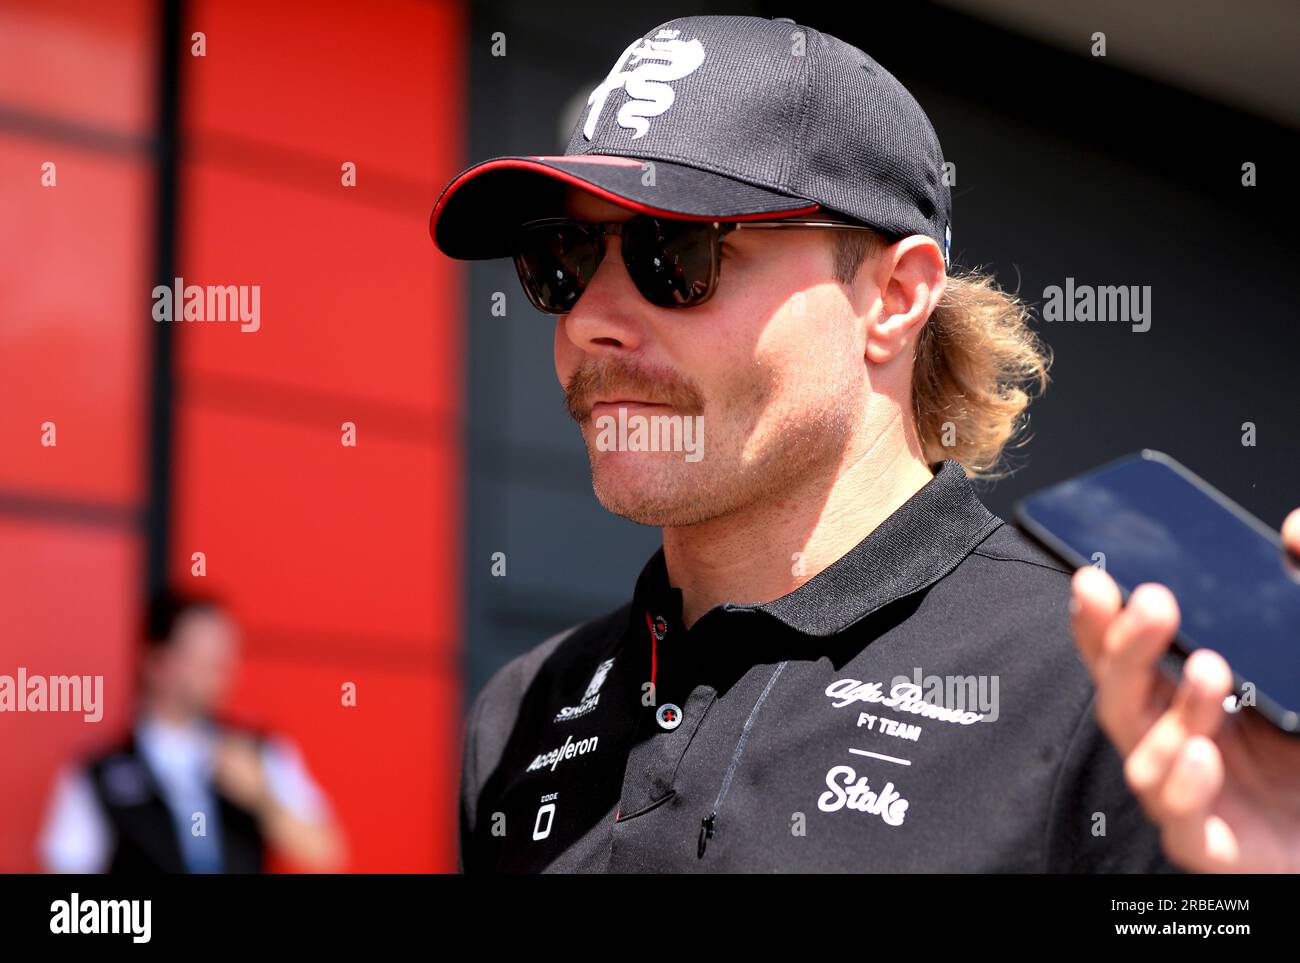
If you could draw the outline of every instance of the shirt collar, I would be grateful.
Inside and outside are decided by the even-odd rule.
[[[785,596],[762,604],[725,603],[717,607],[726,612],[761,613],[806,636],[827,637],[842,632],[883,606],[929,586],[955,568],[979,542],[1003,522],[978,499],[962,465],[952,458],[934,466],[935,476],[840,559]],[[646,632],[646,612],[680,626],[682,592],[669,584],[662,545],[645,565],[637,581],[630,617],[632,631]]]
[[[214,732],[211,723],[206,720],[194,720],[184,723],[169,722],[150,712],[145,712],[136,723],[134,731],[136,744],[161,781],[171,782],[179,778],[197,778],[199,774],[205,772],[213,752]]]

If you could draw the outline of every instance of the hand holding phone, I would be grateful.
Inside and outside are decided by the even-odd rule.
[[[1077,569],[1073,581],[1072,622],[1077,645],[1097,687],[1097,720],[1124,758],[1128,784],[1162,830],[1168,856],[1194,872],[1300,871],[1300,738],[1296,738],[1296,682],[1300,672],[1300,572],[1300,508],[1285,521],[1281,537],[1165,454],[1147,450],[1031,496],[1015,506],[1018,523]],[[1177,686],[1164,671],[1188,653]],[[1228,698],[1235,688],[1259,699],[1253,707]]]

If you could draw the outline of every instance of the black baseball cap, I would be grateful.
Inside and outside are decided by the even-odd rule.
[[[507,256],[512,229],[530,219],[558,215],[564,190],[572,185],[640,213],[699,220],[738,220],[834,213],[873,227],[892,240],[916,233],[933,237],[949,264],[951,201],[939,140],[923,109],[897,79],[863,51],[834,37],[785,18],[710,15],[678,18],[657,26],[625,47],[607,76],[591,93],[562,155],[500,156],[469,166],[446,185],[433,209],[429,230],[437,246],[449,257],[472,260]]]

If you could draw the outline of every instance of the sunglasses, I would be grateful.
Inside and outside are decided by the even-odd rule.
[[[559,217],[533,220],[520,225],[509,248],[524,290],[532,304],[542,313],[561,314],[571,312],[605,256],[607,235],[620,236],[621,254],[629,276],[644,299],[661,308],[687,308],[702,304],[715,293],[719,280],[723,237],[737,229],[825,228],[855,230],[874,230],[866,225],[823,219],[785,219],[738,221],[696,221],[637,214],[625,221],[594,223]]]

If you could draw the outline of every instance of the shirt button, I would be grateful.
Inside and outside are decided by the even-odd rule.
[[[682,718],[682,713],[680,709],[677,705],[670,703],[666,703],[657,709],[656,718],[658,723],[664,730],[673,730],[679,726]]]

